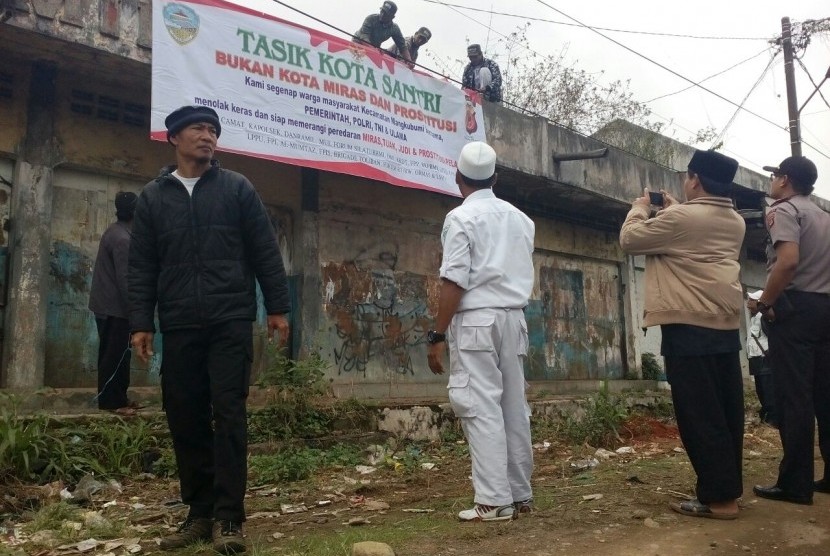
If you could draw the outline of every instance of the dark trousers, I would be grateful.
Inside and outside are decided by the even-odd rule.
[[[724,354],[696,356],[665,356],[667,378],[669,382],[680,436],[697,476],[697,498],[704,504],[734,500],[742,495],[742,448],[744,425],[743,386],[738,352]]]
[[[828,466],[830,459],[830,295],[787,291],[785,294],[793,311],[765,325],[770,347],[769,354],[772,363],[779,430],[784,453],[779,468],[777,486],[792,494],[810,496],[813,492],[815,427],[818,420],[819,444],[825,467],[823,476],[829,479]]]
[[[760,405],[760,409],[759,416],[762,421],[775,425],[777,424],[777,418],[775,410],[774,387],[772,371],[766,357],[760,356],[748,358],[750,375],[754,377],[755,389]]]
[[[190,506],[190,516],[211,518],[241,522],[245,520],[244,500],[247,476],[247,418],[246,405],[253,349],[252,340],[252,323],[248,321],[229,321],[205,328],[168,331],[164,333],[161,373],[163,401],[173,442],[180,479],[181,496],[184,503]]]
[[[130,383],[130,370],[131,352],[129,351],[130,331],[129,320],[111,316],[104,318],[96,318],[96,322],[99,339],[98,362],[98,393],[97,400],[99,409],[111,410],[126,407],[128,403],[127,391]]]

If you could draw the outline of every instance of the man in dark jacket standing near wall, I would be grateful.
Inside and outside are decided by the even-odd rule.
[[[243,175],[224,169],[212,158],[222,129],[215,110],[200,106],[184,106],[171,113],[165,120],[169,141],[175,148],[177,165],[165,168],[159,177],[147,184],[138,199],[129,260],[129,289],[132,347],[143,362],[153,355],[154,309],[158,306],[160,329],[164,335],[161,374],[163,401],[174,445],[183,502],[189,506],[189,514],[177,533],[161,539],[161,549],[169,550],[212,539],[215,551],[226,554],[246,551],[242,530],[247,469],[247,424],[246,405],[252,356],[252,322],[256,317],[255,277],[260,283],[266,309],[269,338],[277,331],[280,342],[286,342],[289,328],[285,314],[290,310],[287,282],[275,232],[267,212],[252,184]]]
[[[135,408],[131,406],[127,396],[130,380],[130,354],[128,350],[130,339],[130,329],[128,317],[127,276],[131,226],[138,196],[131,192],[118,192],[115,199],[117,221],[110,225],[101,237],[95,264],[90,292],[89,309],[94,312],[99,338],[98,367],[98,390],[97,399],[99,409],[109,410],[125,416],[135,414]]]

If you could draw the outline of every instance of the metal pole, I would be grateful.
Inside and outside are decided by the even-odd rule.
[[[791,146],[791,152],[793,156],[802,156],[800,133],[799,112],[798,108],[795,83],[793,63],[793,53],[791,37],[791,24],[788,16],[781,19],[782,25],[782,39],[785,64],[784,63],[789,121],[789,127]]]

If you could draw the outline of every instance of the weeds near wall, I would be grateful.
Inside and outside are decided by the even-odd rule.
[[[629,411],[622,400],[610,393],[606,382],[597,394],[592,395],[586,402],[584,415],[570,415],[565,418],[561,431],[570,442],[577,444],[586,443],[595,447],[611,447],[623,443],[619,433],[620,428],[629,416]]]
[[[46,433],[49,419],[45,416],[38,416],[34,418],[25,418],[19,414],[20,400],[17,396],[0,392],[0,482],[6,482],[10,479],[29,480],[35,479],[42,473],[47,473],[49,465],[48,455],[50,444]]]
[[[646,352],[642,354],[641,358],[642,380],[659,380],[663,372],[654,353]]]

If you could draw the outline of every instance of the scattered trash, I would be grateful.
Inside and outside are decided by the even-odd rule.
[[[84,525],[89,528],[108,528],[111,524],[109,520],[102,516],[100,512],[96,511],[88,511],[83,514]]]
[[[273,518],[281,516],[280,512],[256,512],[246,517],[250,520],[269,518]]]
[[[142,503],[135,503],[130,506],[133,510],[141,510],[146,508],[146,505]]]
[[[112,500],[103,504],[102,507],[105,508],[116,506],[118,505],[118,502],[116,500]]]
[[[613,452],[603,448],[598,448],[594,454],[595,457],[603,460],[607,460],[613,457],[616,457],[617,454]]]
[[[292,514],[306,512],[309,510],[304,504],[280,504],[280,510],[282,514]]]
[[[356,467],[355,465],[355,470],[359,473],[363,475],[374,473],[378,469],[375,467],[371,466],[357,465]]]
[[[681,447],[675,447],[674,449],[673,447],[673,452],[678,453],[686,453],[685,449],[684,449]]]
[[[277,540],[282,538],[285,537],[285,534],[280,532],[274,532],[271,536],[272,538]]]
[[[603,494],[600,493],[597,493],[593,494],[583,495],[582,498],[583,501],[590,501],[599,500],[603,498]]]
[[[364,451],[367,455],[367,460],[369,464],[373,466],[386,460],[388,450],[386,446],[375,444],[366,447]]]
[[[425,463],[421,463],[420,467],[423,469],[427,470],[431,470],[435,468],[437,464],[430,462],[423,462]]]
[[[593,458],[582,459],[574,461],[570,463],[570,467],[578,471],[584,471],[582,470],[592,469],[599,465],[599,461],[595,458],[591,457]]]
[[[401,510],[402,512],[411,513],[431,513],[435,511],[434,509],[427,508],[421,509],[423,508],[413,508],[411,509],[405,509]]]
[[[634,454],[636,453],[633,447],[627,446],[626,446],[618,448],[619,449],[615,450],[616,454],[623,455],[627,455]]]
[[[319,507],[331,505],[333,501],[329,500],[319,500],[321,501],[317,501],[316,505]]]
[[[762,455],[762,453],[754,450],[749,450],[747,453],[748,456],[753,457],[758,457]]]
[[[141,552],[142,548],[140,544],[135,543],[130,545],[126,547],[127,552],[131,554],[136,554]]]
[[[123,487],[119,482],[114,479],[110,479],[106,486],[120,494],[123,492]]]
[[[544,442],[533,444],[533,448],[539,451],[546,451],[550,448],[551,444],[548,440],[542,441]]]
[[[100,543],[100,542],[93,538],[91,538],[80,542],[75,545],[75,547],[78,551],[82,553],[87,552],[96,548]]]

